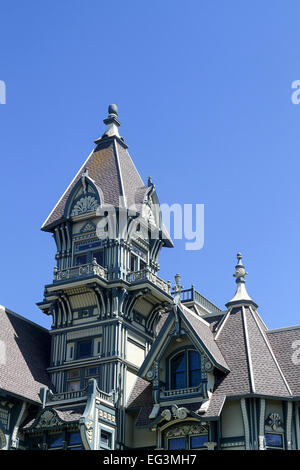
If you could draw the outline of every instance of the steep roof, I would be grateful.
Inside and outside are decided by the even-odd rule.
[[[101,191],[102,199],[101,204],[107,205],[119,206],[119,199],[123,197],[126,207],[135,206],[138,211],[142,204],[148,189],[144,184],[127,150],[121,140],[117,138],[106,136],[96,142],[98,143],[76,175],[42,226],[42,230],[48,230],[50,226],[59,220],[64,217],[65,206],[73,188],[80,179],[83,173],[88,169],[88,176],[93,180],[95,184]]]
[[[216,341],[230,368],[230,373],[221,379],[214,393],[223,394],[227,396],[248,394],[252,393],[262,395],[278,397],[291,397],[291,392],[283,373],[277,361],[268,339],[266,332],[262,327],[260,322],[258,313],[253,309],[251,305],[247,306],[241,305],[230,310],[228,314],[216,335]]]
[[[0,389],[4,390],[15,395],[20,396],[35,402],[40,402],[39,393],[41,387],[47,387],[51,389],[51,382],[46,370],[48,366],[50,351],[50,336],[47,330],[0,306]]]
[[[270,330],[266,332],[270,344],[278,362],[283,372],[294,395],[300,397],[300,325],[293,327],[274,330]]]
[[[188,308],[185,305],[181,304],[179,310],[185,322],[189,325],[196,336],[204,346],[215,363],[219,365],[223,369],[227,371],[230,369],[220,350],[214,339],[214,336],[212,332],[209,324],[199,316],[194,313]]]

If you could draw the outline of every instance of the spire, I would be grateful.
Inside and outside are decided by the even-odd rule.
[[[118,108],[116,104],[110,104],[108,108],[108,113],[109,113],[107,118],[103,120],[104,124],[106,125],[106,129],[104,133],[101,138],[96,140],[95,143],[97,143],[104,137],[111,137],[115,136],[121,139],[118,128],[121,124],[119,120],[118,119]]]
[[[235,267],[235,273],[233,275],[236,279],[237,288],[234,297],[225,305],[228,307],[240,303],[246,304],[249,303],[257,307],[255,303],[250,297],[247,292],[245,285],[245,276],[248,274],[245,270],[244,266],[242,262],[242,257],[241,253],[237,253],[237,264]]]

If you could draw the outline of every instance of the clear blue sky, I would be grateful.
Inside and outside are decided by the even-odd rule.
[[[1,0],[0,5],[0,79],[6,82],[8,103],[0,105],[1,205],[1,266],[0,303],[42,325],[49,326],[51,321],[41,313],[34,303],[43,300],[43,286],[51,281],[54,265],[55,245],[51,235],[40,231],[41,225],[93,147],[93,141],[102,134],[108,103],[117,103],[122,124],[120,132],[129,146],[129,151],[145,182],[151,174],[162,203],[205,203],[205,246],[198,252],[184,251],[184,242],[177,241],[174,249],[165,249],[160,258],[161,276],[167,280],[180,271],[185,288],[194,283],[198,290],[221,307],[234,295],[235,287],[233,275],[237,251],[241,251],[248,275],[247,287],[269,329],[300,323],[298,300],[300,277],[300,237],[299,184],[300,106],[291,103],[291,83],[300,78],[300,6],[298,1],[239,1],[169,0],[159,1],[45,0],[9,1]]]

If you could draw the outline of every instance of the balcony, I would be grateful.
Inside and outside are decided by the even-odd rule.
[[[72,403],[77,402],[82,402],[87,400],[88,396],[88,386],[85,389],[54,394],[49,390],[47,390],[46,401],[47,405],[52,405],[54,404],[66,402],[66,403],[71,401]],[[109,394],[104,392],[97,387],[96,392],[96,400],[104,401],[110,404],[114,404],[114,393]]]
[[[61,270],[58,270],[56,267],[54,270],[54,282],[58,282],[77,278],[90,276],[92,275],[96,275],[106,280],[107,280],[107,270],[103,267],[99,265],[95,262],[92,263],[81,265],[76,266]]]
[[[101,266],[94,260],[93,263],[75,266],[65,269],[59,270],[55,267],[54,272],[54,283],[76,279],[95,275],[100,277],[106,281],[117,281],[123,279],[117,272],[108,273],[107,269]],[[171,291],[171,284],[158,277],[147,268],[139,271],[131,272],[126,275],[126,281],[133,284],[138,282],[149,281],[157,287],[169,295]]]
[[[131,283],[134,283],[144,281],[149,281],[163,291],[170,295],[171,290],[171,286],[170,282],[166,282],[153,273],[147,268],[144,269],[139,271],[132,272],[127,275],[127,281]]]

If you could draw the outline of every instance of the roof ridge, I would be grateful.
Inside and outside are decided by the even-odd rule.
[[[288,392],[291,396],[293,395],[289,385],[277,360],[270,344],[260,325],[255,315],[255,313],[253,309],[249,306],[250,311],[263,339],[264,340],[275,364],[283,380]]]
[[[210,325],[210,324],[201,317],[202,316],[197,315],[190,309],[183,304],[181,302],[181,306],[185,308],[184,309],[188,310],[188,314],[189,313],[193,316],[200,321],[202,321],[206,327],[207,326],[209,329]]]
[[[275,329],[271,329],[266,331],[266,334],[274,333],[283,331],[287,331],[291,330],[300,329],[300,325],[295,325],[293,326],[283,327]]]
[[[243,327],[245,336],[246,350],[247,363],[248,363],[250,379],[250,386],[252,390],[252,393],[256,393],[255,387],[254,372],[251,355],[251,350],[249,338],[247,322],[245,308],[243,304],[242,306],[242,315]]]
[[[120,187],[122,195],[123,200],[121,202],[119,199],[120,204],[123,203],[125,208],[127,204],[126,205],[127,200],[125,192],[123,178],[121,170],[120,161],[118,152],[117,148],[116,139],[113,139],[113,146],[116,160],[117,164],[118,171],[120,183]]]
[[[94,152],[95,151],[95,147],[90,154],[88,156],[72,180],[69,184],[64,192],[55,205],[52,210],[47,217],[41,227],[41,229],[42,229],[47,226],[47,223],[51,216],[62,200],[68,191],[70,187],[83,169]]]
[[[2,305],[0,305],[0,309],[3,308],[4,312],[7,313],[8,313],[34,326],[39,328],[48,333],[49,333],[49,330],[46,328],[36,323],[9,309]]]

